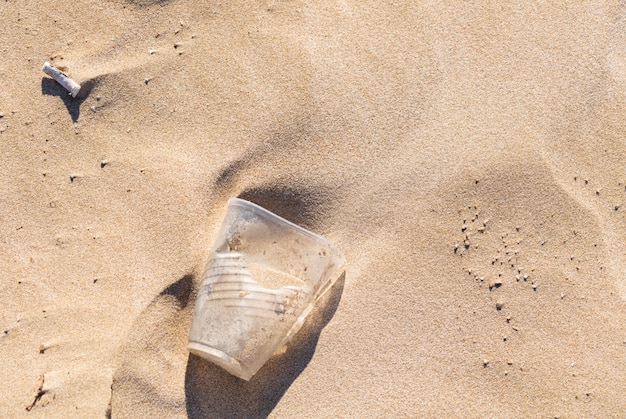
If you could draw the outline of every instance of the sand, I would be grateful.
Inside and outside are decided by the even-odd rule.
[[[179,0],[31,1],[1,1],[0,176],[0,412],[3,417],[525,417],[620,417],[626,410],[626,7],[623,2],[592,1],[565,5],[488,2],[195,2]],[[291,343],[246,384],[185,350],[197,286],[228,199],[237,196],[257,203],[333,241],[349,260],[344,275]],[[75,100],[40,70],[46,60],[63,69],[84,87]]]

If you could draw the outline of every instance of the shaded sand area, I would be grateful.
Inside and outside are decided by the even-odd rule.
[[[568,6],[523,6],[515,2],[361,2],[124,0],[43,2],[8,0],[1,2],[0,175],[0,412],[3,417],[403,417],[413,416],[618,417],[626,411],[626,19],[624,3],[594,1]],[[228,197],[249,199],[335,242],[349,260],[345,273],[294,340],[247,384],[185,351],[193,303],[210,244],[224,214]],[[84,85],[82,94],[74,100],[40,70],[47,59]]]

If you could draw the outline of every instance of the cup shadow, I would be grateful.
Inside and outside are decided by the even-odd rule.
[[[295,379],[301,374],[313,357],[321,332],[333,316],[339,305],[345,282],[345,271],[329,291],[320,299],[299,332],[295,334],[282,353],[271,358],[250,381],[245,381],[229,374],[219,367],[191,353],[188,358],[185,379],[186,410],[189,418],[202,418],[213,417],[222,418],[267,417],[272,411]]]
[[[81,88],[76,98],[72,97],[69,92],[54,80],[47,77],[42,77],[41,86],[42,94],[47,95],[60,97],[64,104],[73,122],[77,122],[80,115],[80,106],[89,95],[91,91],[95,86],[97,82],[96,80],[88,80],[82,83],[81,84]]]

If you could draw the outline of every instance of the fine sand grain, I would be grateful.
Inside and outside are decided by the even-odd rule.
[[[302,1],[216,2],[175,0],[33,1],[4,0],[0,4],[0,154],[0,357],[0,416],[5,417],[505,417],[620,417],[626,410],[626,4],[618,1],[527,5],[516,2],[436,2]],[[247,383],[185,351],[198,282],[229,198],[237,196],[254,202],[333,241],[348,258],[347,270],[294,339]],[[62,69],[83,86],[76,100],[40,70],[45,60]]]

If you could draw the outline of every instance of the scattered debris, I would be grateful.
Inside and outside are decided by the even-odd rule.
[[[32,409],[45,393],[43,390],[44,380],[44,376],[43,374],[39,376],[38,383],[35,391],[34,392],[32,397],[32,401],[26,406],[26,411],[31,411]]]

